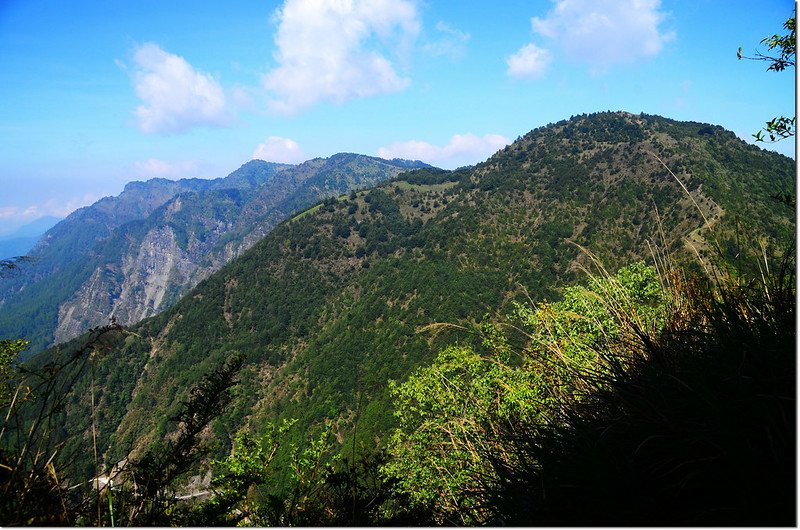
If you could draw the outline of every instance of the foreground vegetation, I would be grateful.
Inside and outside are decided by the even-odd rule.
[[[316,525],[462,524],[523,525],[795,525],[795,255],[792,248],[779,263],[765,257],[760,276],[745,276],[725,262],[703,263],[709,275],[690,273],[661,257],[653,268],[637,262],[612,275],[597,266],[586,284],[567,288],[559,302],[515,304],[507,319],[486,319],[474,328],[461,327],[460,341],[440,350],[433,363],[390,385],[398,423],[384,451],[366,452],[339,446],[334,434],[337,427],[329,421],[300,446],[286,438],[292,421],[273,424],[261,432],[240,431],[228,456],[214,461],[209,500],[178,499],[175,480],[203,455],[203,433],[228,401],[242,358],[229,359],[194,388],[177,417],[175,435],[114,471],[114,488],[70,485],[48,446],[47,418],[57,410],[61,391],[44,372],[38,388],[20,388],[8,363],[24,342],[3,342],[3,406],[7,412],[0,465],[3,493],[0,514],[3,524]],[[98,331],[81,354],[49,369],[63,371],[100,353],[109,335],[127,333],[111,325]],[[41,413],[27,431],[9,430],[22,401],[42,402]],[[280,445],[290,444],[287,464],[275,460]],[[434,326],[424,331],[432,334],[450,326]]]

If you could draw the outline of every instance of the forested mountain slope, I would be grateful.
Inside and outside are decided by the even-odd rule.
[[[259,432],[279,419],[298,418],[288,435],[288,442],[302,443],[309,429],[325,420],[337,420],[336,439],[346,447],[368,449],[383,442],[393,424],[387,382],[406,379],[413,369],[431,362],[438,346],[472,339],[452,326],[435,336],[420,329],[432,323],[468,324],[508,311],[510,302],[559,298],[560,286],[576,281],[587,258],[580,246],[597,255],[609,270],[659,252],[675,258],[712,252],[711,232],[724,252],[737,252],[737,234],[744,230],[780,242],[794,239],[794,211],[774,197],[795,198],[794,161],[747,144],[718,126],[617,112],[580,116],[531,131],[480,165],[452,172],[429,169],[408,172],[387,183],[321,203],[281,224],[241,256],[201,282],[170,309],[131,328],[94,361],[99,447],[109,464],[138,453],[174,429],[168,420],[189,396],[190,387],[228,358],[240,353],[246,357],[232,401],[205,436],[215,441],[219,455],[227,452],[234,433],[243,428]],[[64,433],[89,433],[88,375],[75,384],[65,409]],[[86,436],[69,436],[65,454],[78,454]],[[60,348],[63,356],[82,343],[77,340]],[[34,361],[36,365],[55,355],[51,349]],[[94,468],[88,458],[82,461],[87,476]]]
[[[25,336],[32,342],[33,351],[55,342],[62,342],[109,321],[111,316],[124,325],[133,324],[170,306],[187,290],[249,247],[287,216],[323,198],[381,182],[410,167],[421,167],[425,164],[403,161],[388,161],[360,155],[341,154],[325,159],[315,159],[296,166],[252,160],[225,178],[212,180],[186,179],[175,182],[162,179],[130,183],[119,197],[104,198],[93,205],[79,210],[50,230],[30,253],[34,260],[0,280],[0,336]]]

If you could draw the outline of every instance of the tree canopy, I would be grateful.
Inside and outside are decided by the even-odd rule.
[[[790,67],[795,68],[796,46],[796,18],[792,15],[784,24],[784,29],[788,32],[782,35],[776,34],[763,38],[761,44],[767,46],[768,52],[764,53],[757,51],[754,57],[744,56],[740,46],[737,56],[740,60],[745,59],[768,62],[768,71],[780,72]],[[794,136],[796,128],[796,117],[778,116],[768,121],[765,128],[753,134],[756,141],[764,142],[768,136],[770,143]]]

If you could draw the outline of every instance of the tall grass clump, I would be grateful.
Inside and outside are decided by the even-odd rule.
[[[615,302],[606,304],[620,332],[616,340],[594,343],[598,367],[580,372],[580,399],[552,388],[561,404],[545,422],[510,424],[503,436],[509,440],[510,454],[489,454],[497,478],[489,491],[496,523],[510,525],[701,525],[792,526],[796,524],[796,395],[795,260],[793,247],[772,267],[764,250],[758,273],[749,276],[724,264],[705,267],[707,275],[691,275],[663,260],[659,269],[668,301],[662,321],[656,326],[643,326],[634,311]],[[540,347],[527,354],[552,358],[550,350]]]
[[[83,344],[66,353],[57,352],[51,361],[35,368],[17,363],[17,354],[28,345],[26,340],[0,341],[0,350],[5,353],[0,372],[0,409],[2,413],[0,428],[0,526],[42,526],[74,524],[80,514],[92,514],[100,502],[100,495],[90,480],[76,483],[75,477],[79,474],[74,465],[77,450],[96,451],[93,420],[89,434],[80,437],[82,442],[77,449],[65,450],[65,431],[61,425],[70,392],[77,382],[90,368],[94,360],[121,332],[122,328],[115,323],[90,330]],[[92,443],[87,442],[90,434]]]
[[[0,526],[153,526],[180,522],[176,508],[179,499],[175,491],[178,480],[203,458],[207,448],[202,435],[211,421],[219,416],[230,401],[229,389],[236,384],[236,376],[244,360],[242,355],[231,352],[220,365],[189,390],[187,399],[181,403],[178,414],[169,420],[175,424],[175,431],[134,458],[131,453],[113,467],[101,463],[97,437],[96,399],[94,362],[110,348],[131,333],[112,320],[111,324],[93,329],[81,340],[56,351],[51,359],[44,363],[31,362],[21,365],[16,362],[16,354],[27,346],[27,341],[0,341],[0,408],[3,414],[0,425]],[[76,397],[91,402],[91,422],[85,432],[70,431],[64,427],[64,416],[74,393],[86,388],[76,384],[84,377],[90,377],[89,395]],[[94,467],[87,471],[75,465],[80,450],[94,455]]]

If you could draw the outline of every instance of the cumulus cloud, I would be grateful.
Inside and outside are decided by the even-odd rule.
[[[507,72],[509,76],[519,78],[540,78],[544,76],[549,65],[552,59],[550,52],[531,43],[525,46],[518,51],[507,58],[506,60],[508,67]]]
[[[134,166],[138,174],[145,177],[164,177],[179,178],[193,176],[197,171],[198,165],[196,161],[190,160],[171,162],[151,158],[143,162],[135,162]]]
[[[532,17],[531,24],[533,32],[550,42],[570,60],[586,63],[592,72],[601,72],[614,65],[631,63],[656,56],[663,48],[664,44],[675,37],[674,32],[664,31],[661,26],[667,14],[660,10],[660,0],[554,0],[554,6],[545,17]],[[525,71],[524,65],[540,64],[536,74],[541,75],[547,65],[536,61],[532,53],[536,48],[533,44],[529,44],[507,59],[509,66],[508,74],[514,76],[514,72]],[[512,60],[516,61],[521,69],[512,69]]]
[[[258,145],[253,154],[252,158],[271,162],[293,164],[302,162],[307,159],[298,143],[290,139],[275,136],[271,136],[264,142]]]
[[[182,132],[197,126],[219,126],[229,124],[231,117],[230,108],[226,100],[225,92],[218,81],[209,74],[197,71],[182,57],[164,51],[157,44],[147,43],[136,47],[133,58],[135,63],[133,78],[135,91],[142,103],[135,111],[138,126],[141,131],[147,133],[169,133]]]
[[[402,58],[416,38],[420,27],[419,15],[413,0],[287,0],[275,15],[278,28],[275,38],[277,49],[275,58],[279,65],[264,76],[262,85],[274,95],[269,107],[274,111],[287,114],[295,113],[322,101],[341,103],[350,100],[396,92],[406,88],[411,80],[398,74],[390,58]]]
[[[433,165],[449,169],[481,162],[511,142],[508,138],[497,134],[487,134],[482,137],[470,133],[462,135],[455,134],[445,146],[437,146],[426,142],[414,140],[396,143],[378,149],[378,156],[386,159],[397,158],[420,160]]]

